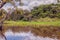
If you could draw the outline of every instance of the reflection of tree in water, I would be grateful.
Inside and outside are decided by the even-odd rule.
[[[7,40],[5,35],[1,32],[0,33],[0,40]]]

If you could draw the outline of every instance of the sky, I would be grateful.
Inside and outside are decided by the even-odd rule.
[[[23,5],[22,4],[21,6],[19,1],[16,1],[14,0],[15,6],[19,9],[31,11],[33,9],[35,8],[33,7],[37,7],[41,5],[51,4],[52,3],[56,4],[57,2],[57,0],[21,0],[21,2]],[[7,12],[12,11],[13,8],[14,10],[15,9],[13,5],[11,3],[7,3],[3,6],[3,10],[4,8]],[[10,7],[11,9],[11,10],[8,10]]]

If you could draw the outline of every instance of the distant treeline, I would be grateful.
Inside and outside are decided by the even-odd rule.
[[[45,17],[54,18],[59,18],[60,20],[60,4],[54,4],[56,5],[53,4],[49,5],[41,5],[38,7],[34,7],[33,11],[32,9],[31,12],[30,12],[26,10],[24,11],[20,9],[15,8],[17,9],[11,13],[13,14],[9,15],[10,16],[6,19],[9,20],[15,20],[13,21],[20,20],[29,21],[39,18],[37,19],[42,18],[47,18]],[[8,13],[6,11],[2,9],[1,11],[0,9],[0,17],[4,14]]]

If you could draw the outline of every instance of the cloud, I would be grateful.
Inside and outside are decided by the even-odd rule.
[[[18,9],[20,8],[21,9],[30,11],[31,10],[35,7],[42,5],[51,4],[52,3],[56,4],[57,2],[57,0],[21,0],[21,3],[24,5],[21,6],[19,1],[14,1],[15,5]],[[8,8],[14,9],[14,6],[10,3],[6,3],[3,8],[8,12]]]
[[[4,9],[8,14],[9,11],[13,11],[14,7],[11,3],[7,3],[1,8]]]

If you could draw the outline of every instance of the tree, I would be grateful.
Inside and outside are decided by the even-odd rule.
[[[1,0],[0,3],[0,10],[4,5],[5,3],[6,5],[6,0]]]
[[[0,15],[1,13],[0,18],[0,32],[2,36],[6,39],[6,38],[2,31],[3,31],[2,27],[3,29],[3,23],[5,20],[7,16],[7,14],[4,14],[7,12],[2,9],[0,9]]]

